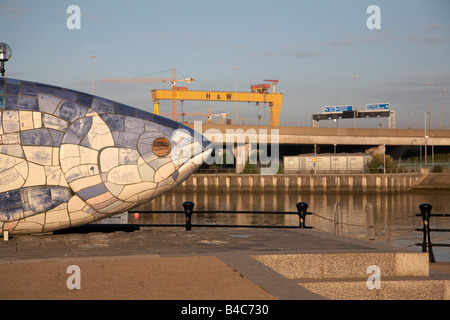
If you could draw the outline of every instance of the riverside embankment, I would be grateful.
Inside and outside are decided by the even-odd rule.
[[[197,190],[219,190],[224,189],[265,191],[278,190],[310,192],[405,192],[413,190],[450,190],[450,173],[411,173],[399,174],[394,174],[285,174],[269,175],[247,174],[194,174],[183,183],[178,189],[187,190],[194,188]]]

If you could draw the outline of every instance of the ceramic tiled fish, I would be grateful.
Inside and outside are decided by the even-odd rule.
[[[47,232],[81,225],[102,219],[114,214],[121,213],[150,200],[177,186],[192,174],[197,167],[211,154],[210,142],[200,134],[177,122],[122,104],[87,94],[54,86],[6,78],[1,78],[0,83],[0,230],[15,234],[23,234]]]

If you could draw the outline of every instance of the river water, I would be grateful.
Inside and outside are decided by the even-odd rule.
[[[249,192],[224,190],[207,192],[179,191],[175,189],[138,208],[142,210],[156,211],[169,210],[183,210],[182,202],[192,200],[195,204],[194,211],[215,210],[244,211],[250,210],[261,211],[282,211],[297,212],[296,203],[301,201],[309,203],[308,212],[314,212],[306,217],[306,225],[327,232],[335,232],[334,221],[336,207],[341,215],[342,235],[362,239],[370,239],[366,225],[366,212],[367,204],[373,208],[374,228],[374,236],[372,241],[398,247],[407,248],[420,252],[422,247],[414,245],[422,242],[423,236],[422,231],[416,231],[416,228],[422,228],[422,218],[414,216],[421,211],[418,206],[423,203],[429,203],[433,205],[432,213],[450,213],[450,193],[446,192],[374,193],[314,193],[284,192]],[[245,225],[254,224],[291,225],[296,226],[299,222],[298,215],[246,214],[212,213],[208,214],[193,214],[192,219],[192,224],[234,224]],[[184,223],[185,219],[184,214],[142,214],[130,214],[128,223]],[[450,261],[450,247],[432,247],[437,262]],[[450,218],[432,217],[430,223],[431,228],[441,228],[450,229]],[[450,232],[432,232],[431,239],[433,243],[450,243]]]

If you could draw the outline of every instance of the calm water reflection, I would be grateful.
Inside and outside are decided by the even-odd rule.
[[[195,202],[194,210],[244,210],[267,211],[289,211],[296,212],[296,203],[303,200],[309,204],[308,211],[316,214],[312,216],[307,216],[306,224],[327,232],[333,232],[334,225],[332,221],[335,211],[336,203],[339,202],[342,209],[343,222],[351,225],[344,225],[343,235],[367,239],[367,234],[365,226],[366,217],[364,208],[368,202],[372,205],[374,214],[375,236],[375,241],[381,242],[400,247],[409,247],[419,252],[422,250],[414,244],[422,241],[422,233],[414,229],[422,227],[422,219],[414,215],[420,212],[418,206],[422,203],[427,202],[433,205],[433,213],[450,213],[450,194],[446,192],[425,192],[382,194],[378,193],[368,194],[332,193],[333,194],[286,192],[240,192],[223,190],[219,192],[200,193],[172,191],[140,207],[141,210],[183,210],[182,203],[188,200]],[[192,219],[193,223],[230,224],[261,224],[298,225],[298,215],[252,215],[246,214],[236,215],[222,214],[195,214]],[[158,214],[129,215],[129,223],[184,223],[184,215]],[[433,250],[437,261],[450,261],[450,247],[434,247]],[[431,228],[445,228],[450,229],[450,218],[441,218],[433,217],[430,222]],[[450,233],[434,232],[431,237],[433,243],[450,243]]]

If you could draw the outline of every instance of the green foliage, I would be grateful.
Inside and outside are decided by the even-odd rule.
[[[247,160],[247,162],[244,169],[242,173],[247,174],[255,174],[259,173],[259,169],[258,169],[257,165],[253,164],[250,164]]]
[[[434,161],[437,162],[441,162],[445,163],[446,162],[450,162],[450,154],[446,153],[448,154],[435,154],[434,157]],[[422,161],[426,161],[425,160],[424,156],[420,157],[421,156],[416,156],[408,158],[408,162],[419,162],[422,158]],[[428,154],[427,159],[427,161],[431,162],[432,160],[432,155],[430,154]]]
[[[392,169],[396,168],[393,159],[390,155],[386,155],[384,160],[384,155],[374,155],[372,159],[367,165],[368,172],[372,173],[376,173],[379,172],[379,169],[383,172],[383,169],[380,169],[384,167],[384,161],[386,166],[386,170]]]
[[[441,165],[438,165],[434,166],[431,170],[432,173],[442,173],[444,170],[442,166]]]
[[[224,152],[222,154],[222,163],[218,163],[214,162],[207,167],[216,169],[225,168],[229,168],[234,166],[234,160],[230,154],[228,154],[224,149]]]

